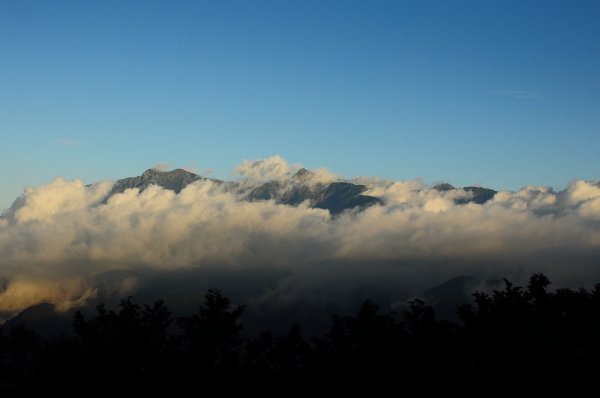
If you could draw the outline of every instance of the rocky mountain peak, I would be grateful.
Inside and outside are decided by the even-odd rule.
[[[296,172],[293,177],[294,179],[295,180],[303,183],[308,181],[314,174],[312,171],[306,169],[306,168],[302,168]]]
[[[302,167],[293,176],[294,184],[286,185],[277,181],[270,181],[255,187],[249,192],[242,195],[243,200],[255,201],[266,200],[274,200],[276,203],[295,206],[303,202],[308,201],[311,207],[326,209],[333,215],[355,208],[363,209],[375,205],[384,204],[381,198],[362,194],[366,191],[366,186],[345,181],[338,181],[327,183],[308,184],[315,173]],[[162,171],[155,169],[148,169],[140,176],[121,179],[116,182],[103,202],[105,202],[113,195],[123,192],[128,189],[136,188],[141,192],[151,185],[155,185],[178,193],[191,183],[200,180],[209,180],[193,173],[182,169],[176,169],[169,171]],[[464,204],[473,202],[481,205],[495,196],[496,191],[484,188],[471,186],[463,188],[468,194],[467,198],[455,198],[455,204]],[[458,189],[448,183],[441,183],[432,187],[439,191],[448,191]],[[225,189],[238,189],[239,185],[235,182],[231,182],[224,185]],[[215,182],[223,184],[223,181],[210,179]]]
[[[118,193],[122,193],[127,189],[137,188],[141,192],[151,185],[156,185],[161,187],[178,193],[189,184],[195,181],[207,179],[182,169],[175,169],[171,171],[162,171],[155,169],[149,169],[143,172],[141,176],[125,178],[117,181],[113,186],[111,191],[106,198],[105,201],[113,195]]]
[[[440,191],[447,191],[456,189],[454,186],[448,183],[441,183],[433,186],[432,189],[434,189]]]

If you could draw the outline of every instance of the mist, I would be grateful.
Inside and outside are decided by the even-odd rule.
[[[594,181],[575,180],[564,190],[558,192],[549,187],[527,186],[515,192],[501,191],[484,204],[457,204],[457,200],[471,194],[461,189],[440,191],[419,180],[397,181],[363,177],[351,181],[367,186],[366,194],[380,198],[383,204],[349,211],[333,216],[326,210],[312,207],[308,200],[297,206],[282,205],[273,200],[247,201],[248,191],[266,182],[275,180],[282,191],[300,183],[308,188],[340,179],[325,169],[315,171],[300,181],[293,177],[301,166],[289,164],[279,156],[257,161],[245,161],[236,168],[237,178],[235,185],[208,179],[192,182],[178,194],[154,185],[143,190],[133,189],[107,197],[114,182],[99,182],[87,186],[83,181],[58,178],[44,185],[28,188],[0,218],[0,313],[5,318],[35,304],[47,302],[64,311],[85,305],[88,301],[130,295],[150,299],[161,297],[184,306],[202,296],[209,286],[220,287],[237,302],[244,302],[257,313],[317,308],[341,309],[371,296],[391,305],[460,274],[485,279],[507,277],[524,282],[532,272],[547,272],[555,286],[578,287],[600,282],[600,185]]]

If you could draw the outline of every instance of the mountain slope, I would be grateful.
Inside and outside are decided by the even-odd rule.
[[[325,209],[334,215],[356,207],[363,208],[377,204],[382,204],[381,199],[361,194],[368,188],[364,186],[347,182],[333,182],[328,184],[318,183],[311,184],[309,180],[313,173],[305,169],[301,169],[293,177],[291,183],[284,183],[280,181],[268,181],[252,189],[248,193],[244,192],[244,188],[237,183],[228,183],[227,189],[240,193],[242,198],[249,201],[272,200],[280,204],[295,206],[305,201],[309,201],[311,207]],[[107,196],[105,202],[113,195],[123,192],[127,189],[137,188],[141,192],[152,184],[178,193],[189,184],[201,180],[209,180],[219,183],[223,183],[223,181],[205,178],[181,169],[164,172],[153,169],[148,169],[140,176],[121,179],[116,182]]]
[[[466,204],[472,202],[478,204],[483,204],[492,199],[496,195],[497,191],[491,189],[480,187],[472,186],[468,186],[461,189],[468,193],[468,197],[455,199],[455,204]],[[443,183],[433,186],[432,189],[444,192],[459,189],[461,188],[456,188],[448,183]]]
[[[381,198],[362,194],[367,190],[366,186],[343,181],[335,181],[327,183],[317,182],[310,182],[314,175],[310,170],[300,169],[291,179],[284,181],[278,180],[268,181],[249,187],[236,182],[228,182],[225,188],[238,194],[242,200],[252,201],[273,200],[279,204],[296,206],[308,200],[310,207],[328,210],[333,216],[354,208],[362,209],[375,205],[383,205]],[[220,184],[224,181],[202,177],[188,171],[180,169],[169,171],[161,171],[154,169],[148,169],[140,176],[126,178],[118,180],[104,200],[105,203],[111,196],[136,187],[141,192],[151,185],[155,185],[178,193],[188,185],[196,181],[209,180]],[[483,204],[494,197],[496,191],[486,188],[470,186],[462,188],[468,196],[454,199],[456,204],[465,204],[470,203]],[[459,190],[447,182],[431,187],[439,191]]]
[[[142,192],[146,188],[151,185],[156,185],[173,191],[177,194],[189,184],[196,181],[207,179],[182,169],[177,169],[165,172],[154,169],[148,169],[140,176],[126,178],[118,180],[113,186],[106,199],[115,194],[124,192],[126,189],[137,188]]]

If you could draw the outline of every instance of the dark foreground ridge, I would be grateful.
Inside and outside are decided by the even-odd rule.
[[[280,204],[296,206],[307,200],[312,208],[326,209],[333,215],[352,209],[362,210],[371,206],[384,204],[381,198],[362,194],[367,190],[366,186],[345,181],[339,181],[311,184],[309,182],[312,172],[303,168],[298,171],[290,181],[268,181],[241,195],[247,201],[273,200]],[[209,180],[218,184],[225,184],[226,189],[234,191],[242,189],[238,183],[206,178],[182,169],[177,169],[170,171],[161,171],[153,169],[148,169],[140,176],[121,179],[116,182],[107,196],[104,202],[114,195],[121,193],[128,189],[135,188],[142,192],[152,184],[178,193],[188,185],[196,181]],[[468,195],[454,201],[458,204],[474,203],[482,204],[493,198],[497,191],[485,188],[471,186],[462,188]],[[445,183],[436,185],[432,188],[443,191],[458,189],[449,184]]]
[[[77,313],[73,321],[74,336],[43,341],[24,326],[0,329],[0,393],[3,397],[22,396],[58,391],[63,396],[101,396],[126,394],[132,396],[184,395],[227,397],[308,397],[405,395],[410,394],[456,396],[538,396],[552,393],[564,396],[594,396],[600,351],[600,283],[592,291],[563,289],[548,291],[549,280],[542,274],[533,274],[526,288],[516,287],[506,280],[504,288],[490,294],[474,293],[474,304],[458,306],[459,323],[438,320],[432,307],[419,299],[411,300],[403,314],[384,313],[370,300],[365,301],[354,316],[332,316],[329,331],[321,337],[309,340],[303,337],[301,326],[294,323],[287,333],[275,334],[267,330],[251,340],[241,338],[243,307],[234,305],[217,289],[209,289],[197,312],[191,316],[173,317],[165,303],[159,300],[152,305],[140,305],[131,298],[122,300],[118,310],[112,311],[99,304],[92,318]]]

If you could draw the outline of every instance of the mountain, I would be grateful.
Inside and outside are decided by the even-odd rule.
[[[472,194],[471,198],[466,200],[463,202],[457,200],[457,204],[461,204],[466,203],[473,202],[477,204],[482,204],[493,198],[497,192],[497,191],[490,189],[481,187],[469,186],[462,189]]]
[[[333,216],[346,210],[358,207],[362,209],[377,204],[382,204],[381,199],[361,194],[368,189],[363,185],[339,181],[326,184],[320,183],[310,184],[313,173],[305,169],[301,169],[293,177],[291,182],[273,181],[266,182],[245,193],[244,187],[237,183],[227,183],[227,189],[241,194],[242,199],[250,201],[272,200],[280,204],[295,206],[305,201],[309,201],[311,207],[329,210]],[[201,180],[210,180],[221,184],[223,181],[205,178],[181,169],[177,169],[165,172],[153,169],[148,169],[140,176],[121,179],[116,182],[107,196],[105,202],[112,196],[131,188],[138,188],[141,192],[152,184],[178,193],[189,184]]]
[[[455,199],[455,204],[465,204],[470,203],[483,204],[494,197],[497,191],[491,189],[480,187],[472,186],[468,186],[461,189],[469,194],[469,196],[465,198],[459,198]],[[440,191],[446,191],[455,190],[461,188],[456,188],[450,184],[446,183],[442,183],[434,186],[431,188]]]
[[[448,191],[456,189],[454,186],[448,183],[439,183],[441,184],[434,185],[432,188],[439,191]]]
[[[72,325],[74,310],[65,312],[57,312],[55,306],[49,303],[41,303],[27,308],[5,322],[2,326],[3,331],[9,331],[14,328],[24,326],[33,331],[42,338],[47,339],[62,335],[68,335],[72,333]]]
[[[320,183],[308,184],[313,173],[303,168],[294,175],[291,185],[276,181],[268,182],[252,190],[247,197],[247,200],[253,201],[262,200],[274,200],[278,203],[295,206],[307,200],[309,201],[311,207],[329,210],[331,214],[338,214],[346,210],[358,207],[362,209],[377,204],[382,204],[381,199],[375,197],[361,194],[368,189],[362,185],[339,181],[326,184]]]
[[[464,304],[473,304],[473,292],[479,291],[488,292],[503,288],[503,280],[493,279],[481,279],[470,276],[456,276],[439,285],[428,288],[422,294],[423,299],[434,308],[438,318],[458,321],[457,307]]]
[[[437,316],[444,319],[456,320],[457,316],[456,311],[457,306],[470,303],[472,302],[471,294],[482,281],[474,277],[468,276],[457,276],[439,285],[429,288],[423,293],[423,297],[428,304],[432,305],[435,309]]]
[[[357,207],[361,209],[369,207],[376,204],[383,204],[382,200],[378,198],[360,194],[367,189],[364,185],[353,184],[346,182],[333,182],[317,194],[315,207],[329,210],[331,214],[336,214],[348,209]]]
[[[314,174],[309,170],[302,168],[289,180],[278,180],[268,181],[256,186],[248,187],[236,182],[227,182],[226,189],[238,193],[243,200],[251,201],[272,200],[279,204],[295,206],[307,201],[310,207],[328,210],[334,216],[352,208],[364,209],[371,206],[384,204],[380,198],[362,194],[367,190],[367,186],[344,181],[337,181],[326,183],[312,183],[311,179]],[[118,180],[104,200],[105,203],[111,196],[131,188],[138,188],[141,192],[152,184],[178,193],[189,184],[196,181],[209,180],[220,184],[225,182],[219,180],[206,178],[182,169],[177,169],[170,171],[161,171],[154,169],[148,169],[140,176],[126,178]],[[497,191],[487,188],[471,186],[460,188],[456,188],[447,182],[431,187],[439,191],[448,191],[462,188],[469,196],[455,199],[455,204],[463,204],[470,203],[483,204],[494,197]]]
[[[141,192],[151,185],[156,185],[173,191],[177,194],[190,183],[200,180],[208,180],[208,179],[182,169],[177,169],[165,172],[154,169],[148,169],[140,176],[121,179],[116,182],[107,196],[105,200],[115,194],[124,192],[127,189],[134,188],[138,188]]]

